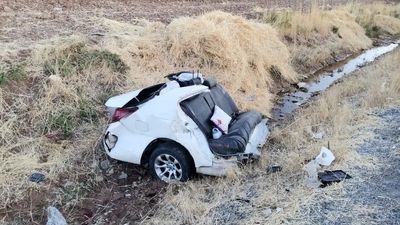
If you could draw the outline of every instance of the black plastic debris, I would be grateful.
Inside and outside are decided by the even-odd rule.
[[[320,172],[318,173],[318,177],[322,184],[321,185],[322,188],[332,184],[333,183],[335,183],[343,181],[343,180],[353,178],[342,170],[334,170],[332,171],[328,171]]]
[[[34,173],[30,176],[29,180],[33,182],[38,183],[43,181],[45,177],[45,175],[40,173]]]
[[[267,171],[268,174],[273,173],[280,172],[282,171],[282,167],[278,165],[271,165],[273,166],[268,166]]]

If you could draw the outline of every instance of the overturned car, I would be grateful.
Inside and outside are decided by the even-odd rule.
[[[107,154],[112,158],[127,162],[148,166],[154,176],[166,182],[179,181],[186,181],[196,172],[202,174],[217,176],[222,176],[230,169],[237,166],[238,161],[259,157],[261,148],[265,143],[268,134],[267,119],[263,119],[261,114],[255,111],[241,112],[230,96],[221,86],[212,80],[204,80],[200,73],[180,72],[166,76],[169,81],[146,88],[113,97],[107,101],[106,105],[111,116],[109,125],[104,135],[103,145]]]

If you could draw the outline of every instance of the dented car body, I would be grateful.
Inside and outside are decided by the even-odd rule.
[[[110,98],[106,103],[109,112],[112,116],[111,121],[104,135],[103,144],[106,152],[111,158],[140,165],[147,165],[154,176],[166,182],[179,181],[187,181],[195,172],[208,175],[219,176],[225,175],[227,171],[237,166],[237,162],[246,159],[259,157],[261,148],[265,143],[268,133],[267,120],[262,118],[259,112],[239,112],[231,97],[226,93],[222,87],[212,80],[203,80],[201,74],[182,72],[169,75],[168,82]],[[216,105],[220,107],[232,117],[229,127],[229,132],[214,140],[211,133],[213,126],[210,119]]]

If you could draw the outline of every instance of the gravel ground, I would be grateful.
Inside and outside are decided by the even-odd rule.
[[[396,225],[400,224],[400,123],[400,107],[383,110],[375,114],[382,122],[380,127],[369,128],[375,135],[358,147],[357,150],[360,154],[373,162],[374,167],[361,167],[355,166],[349,172],[353,177],[353,179],[347,180],[340,194],[329,194],[328,200],[322,201],[309,208],[313,209],[307,215],[310,219],[310,224],[377,224]]]

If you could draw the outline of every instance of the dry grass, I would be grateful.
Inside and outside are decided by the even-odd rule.
[[[396,35],[400,34],[400,4],[394,5],[389,5],[381,3],[377,3],[373,4],[365,5],[357,3],[349,4],[343,8],[348,11],[356,17],[356,21],[362,26],[366,29],[366,34],[370,37],[375,38],[383,34],[388,33],[392,35]]]
[[[186,17],[173,20],[170,24],[166,25],[141,21],[134,28],[127,24],[105,21],[105,26],[114,34],[120,30],[134,30],[138,31],[120,36],[105,38],[103,47],[121,55],[131,68],[130,77],[137,84],[147,84],[160,80],[166,73],[182,70],[198,70],[215,78],[226,87],[243,108],[254,108],[268,114],[273,97],[267,90],[276,88],[278,84],[297,81],[289,60],[289,52],[285,45],[281,42],[275,30],[269,25],[250,21],[241,17],[221,12],[214,12],[196,17]],[[257,101],[249,102],[244,99],[245,95],[255,95]],[[251,93],[245,92],[252,89]]]
[[[333,62],[344,55],[354,53],[371,46],[372,42],[365,34],[364,29],[356,23],[355,18],[349,13],[344,10],[338,9],[327,11],[321,9],[313,5],[310,11],[304,12],[292,11],[288,9],[276,10],[270,10],[256,9],[261,15],[260,20],[273,26],[277,29],[283,42],[287,44],[290,50],[292,64],[297,71],[301,73],[309,73]]]
[[[306,218],[301,213],[307,212],[311,204],[324,198],[328,200],[333,192],[338,197],[341,192],[343,184],[339,184],[323,189],[308,189],[303,185],[304,173],[302,169],[307,160],[314,158],[318,153],[321,146],[325,146],[329,142],[336,159],[330,169],[348,169],[355,165],[372,165],[370,160],[355,153],[354,146],[365,138],[367,134],[359,129],[377,123],[373,117],[367,115],[368,112],[390,105],[400,105],[399,99],[400,95],[398,84],[400,69],[395,62],[400,61],[400,50],[386,56],[377,63],[367,67],[353,76],[338,84],[319,97],[307,107],[298,111],[293,120],[273,132],[270,145],[265,149],[264,156],[259,164],[241,171],[234,177],[226,179],[203,178],[199,181],[192,181],[187,185],[179,187],[171,187],[164,202],[160,203],[161,208],[155,213],[156,216],[144,222],[148,224],[209,224],[225,223],[243,224],[275,224],[279,223],[304,224],[310,224],[310,218]],[[283,166],[283,172],[268,175],[265,170],[265,165],[278,164]],[[314,140],[310,135],[310,131],[315,132],[325,132],[323,140]],[[356,215],[373,209],[365,207],[355,210]],[[265,213],[268,208],[272,209],[272,214],[268,216]],[[277,212],[275,208],[282,208],[282,212]]]
[[[0,88],[0,119],[1,132],[0,137],[0,150],[1,156],[0,173],[1,207],[5,207],[11,203],[23,199],[25,190],[31,188],[36,189],[36,185],[28,181],[28,176],[33,172],[37,171],[45,174],[48,180],[55,181],[61,173],[80,170],[76,163],[77,160],[83,160],[83,155],[91,152],[94,147],[105,123],[102,116],[103,112],[102,105],[106,98],[119,91],[124,72],[116,71],[115,66],[119,67],[121,62],[108,53],[85,47],[76,43],[83,41],[74,39],[60,40],[46,49],[41,49],[34,53],[32,59],[25,62],[29,76],[19,81],[11,81]],[[83,164],[89,174],[92,171]],[[77,153],[80,157],[76,158]]]

